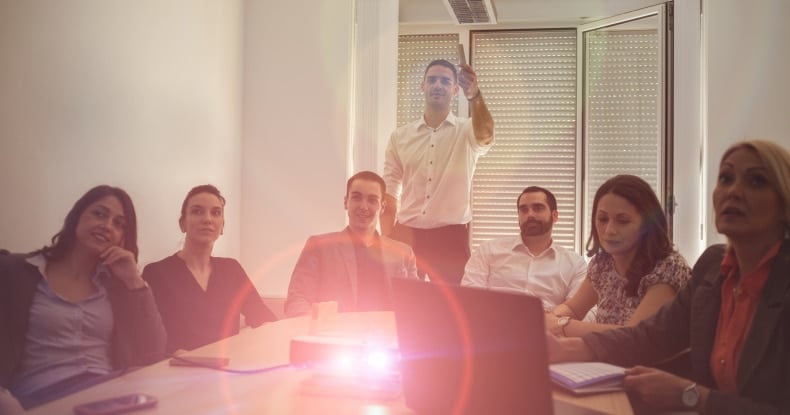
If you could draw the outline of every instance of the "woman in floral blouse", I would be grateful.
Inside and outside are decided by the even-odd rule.
[[[546,329],[557,335],[573,337],[622,326],[630,326],[654,314],[659,308],[673,299],[678,291],[691,276],[691,270],[684,259],[673,247],[668,235],[667,219],[655,194],[648,183],[634,175],[618,175],[605,182],[597,191],[593,202],[592,229],[587,245],[587,255],[593,257],[588,266],[587,277],[575,295],[546,315]],[[597,305],[595,321],[582,321],[588,311]]]

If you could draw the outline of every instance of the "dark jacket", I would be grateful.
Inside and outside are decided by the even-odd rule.
[[[294,268],[289,285],[288,294],[285,306],[285,314],[290,317],[312,313],[311,303],[337,300],[340,311],[355,311],[358,303],[358,276],[356,257],[350,229],[346,227],[343,231],[313,236],[308,239]],[[381,251],[381,260],[387,283],[393,278],[418,278],[415,256],[410,246],[381,235],[380,239]]]
[[[655,363],[689,347],[693,381],[711,388],[707,404],[707,414],[790,414],[790,240],[785,240],[773,262],[768,279],[762,293],[749,333],[745,339],[736,377],[738,395],[727,394],[717,391],[710,367],[710,357],[715,339],[721,300],[721,288],[724,278],[719,270],[725,247],[718,245],[708,248],[694,266],[692,279],[678,294],[674,301],[661,309],[657,314],[635,326],[599,333],[587,334],[583,339],[598,359],[623,366]]]
[[[149,289],[128,290],[119,280],[113,278],[107,287],[108,294],[114,314],[114,323],[111,356],[114,369],[123,369],[150,364],[164,358],[166,335],[152,295]],[[37,285],[43,277],[36,267],[26,261],[27,255],[16,254],[12,255],[0,255],[0,386],[8,388],[23,357],[30,309],[36,290]]]

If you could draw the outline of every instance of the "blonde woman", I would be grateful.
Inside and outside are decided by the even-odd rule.
[[[601,360],[627,367],[625,388],[647,405],[662,410],[684,409],[709,414],[790,414],[790,282],[790,151],[769,141],[753,140],[734,144],[721,157],[718,180],[712,197],[717,231],[727,237],[727,246],[718,245],[708,248],[695,264],[692,279],[678,294],[676,299],[652,318],[632,327],[587,335],[582,338],[564,338],[548,337],[551,361]],[[636,364],[653,364],[690,347],[691,375],[685,378]]]

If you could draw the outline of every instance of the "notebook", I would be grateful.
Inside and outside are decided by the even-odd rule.
[[[550,365],[550,373],[552,381],[562,387],[576,394],[586,394],[617,391],[623,390],[623,382],[625,369],[619,366],[601,362],[569,362],[565,363],[559,363]]]
[[[392,280],[394,306],[401,359],[401,372],[405,404],[419,414],[555,414],[548,365],[544,326],[544,311],[540,300],[530,296],[396,278]],[[558,401],[556,415],[595,414],[600,413]]]

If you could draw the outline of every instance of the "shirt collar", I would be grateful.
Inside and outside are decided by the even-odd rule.
[[[47,259],[43,254],[39,253],[26,258],[26,261],[30,264],[36,267],[43,278],[48,281],[46,273]],[[109,270],[104,264],[99,264],[96,269],[91,281],[97,286],[103,286],[111,275]]]
[[[362,245],[362,240],[351,230],[349,226],[347,226],[344,231],[348,234],[350,238],[353,243]],[[378,246],[380,243],[381,238],[378,232],[379,231],[374,231],[373,244],[370,246]]]
[[[451,110],[445,119],[436,129],[440,128],[445,123],[455,126],[458,122],[458,118]],[[423,128],[430,128],[425,121],[424,113],[423,116],[421,116],[417,125],[417,129]]]
[[[539,257],[550,254],[554,255],[556,252],[555,246],[553,238],[548,248],[542,252],[536,254],[530,251],[528,247],[524,244],[520,236],[516,236],[511,246],[511,251],[523,250],[529,254],[534,257]]]
[[[734,252],[734,249],[728,246],[726,250],[720,267],[721,273],[726,279],[735,277],[738,267],[737,259]],[[761,259],[752,274],[756,273],[764,267],[769,266],[777,255],[783,241],[781,239],[771,247]],[[748,281],[743,281],[743,289],[748,291],[751,285],[746,282]]]

